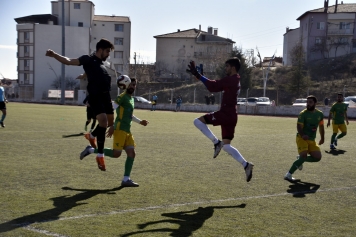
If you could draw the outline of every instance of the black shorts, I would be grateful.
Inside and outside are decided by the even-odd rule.
[[[88,102],[92,110],[92,112],[95,117],[99,114],[105,113],[106,114],[114,114],[114,110],[112,104],[111,98],[109,93],[107,92],[108,93],[104,93],[96,94],[94,95],[90,94]]]
[[[5,102],[1,101],[0,104],[0,110],[6,109],[6,105]]]
[[[96,116],[95,116],[91,107],[87,107],[87,111],[86,109],[87,115],[87,120],[94,119],[96,119]]]

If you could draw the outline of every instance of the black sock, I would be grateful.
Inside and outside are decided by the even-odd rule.
[[[95,130],[96,132],[97,130],[97,134],[96,138],[97,137],[98,153],[99,153],[103,154],[104,152],[104,148],[105,138],[106,128],[101,127],[98,125]]]
[[[96,119],[94,119],[92,124],[91,129],[93,130],[96,124]]]

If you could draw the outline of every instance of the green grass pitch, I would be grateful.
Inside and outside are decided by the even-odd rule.
[[[321,146],[323,158],[320,163],[305,163],[303,171],[296,171],[294,178],[300,178],[302,182],[292,184],[282,179],[297,156],[295,140],[296,128],[296,118],[265,117],[259,116],[240,116],[232,145],[238,149],[247,160],[255,163],[254,174],[250,183],[246,183],[244,170],[241,165],[223,151],[213,160],[212,143],[193,126],[193,119],[204,113],[134,110],[138,118],[150,120],[147,128],[134,123],[132,129],[136,144],[136,157],[131,178],[140,184],[140,188],[120,188],[126,155],[116,159],[106,157],[107,172],[102,172],[97,168],[94,154],[79,161],[79,154],[88,143],[82,135],[86,116],[85,107],[12,103],[8,103],[8,114],[5,121],[6,128],[0,128],[0,211],[0,236],[193,236],[356,236],[356,144],[356,121],[351,121],[348,127],[348,135],[339,141],[337,152],[330,153],[329,147],[331,128],[326,128],[325,144]],[[220,127],[210,127],[215,134],[220,137]],[[106,147],[112,147],[112,139],[106,139]]]

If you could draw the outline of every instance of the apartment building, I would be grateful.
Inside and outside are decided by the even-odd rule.
[[[18,53],[17,51],[18,61],[19,97],[26,99],[34,99],[39,100],[45,98],[49,89],[55,89],[51,85],[55,79],[61,75],[61,64],[55,60],[52,60],[45,56],[46,49],[52,49],[61,54],[62,40],[62,0],[51,2],[52,10],[51,14],[32,15],[16,18],[18,39],[17,38]],[[116,69],[120,74],[127,74],[129,70],[131,26],[130,18],[125,16],[103,15],[95,15],[95,6],[92,1],[84,0],[65,0],[64,6],[65,16],[64,22],[65,26],[65,56],[72,58],[76,58],[82,55],[91,53],[95,51],[95,45],[101,38],[105,38],[114,43],[115,51],[111,55],[106,66],[112,69]],[[65,76],[75,78],[84,71],[82,67],[66,66],[66,72]]]
[[[356,3],[345,4],[342,0],[340,4],[335,0],[335,5],[329,6],[329,0],[323,0],[324,6],[325,7],[308,11],[297,18],[300,23],[299,29],[288,29],[284,35],[284,50],[283,55],[284,61],[284,65],[291,65],[290,56],[290,52],[297,42],[301,42],[305,51],[306,61],[310,61],[327,58],[336,57],[356,52],[356,33],[355,29],[356,13]]]
[[[209,27],[207,32],[201,30],[201,25],[199,29],[177,30],[176,32],[154,36],[156,39],[156,75],[160,78],[171,78],[184,79],[189,76],[185,71],[190,60],[194,60],[198,66],[203,64],[204,74],[214,74],[216,69],[217,64],[221,63],[221,60],[226,60],[233,48],[234,41],[230,39],[218,36],[218,28]]]

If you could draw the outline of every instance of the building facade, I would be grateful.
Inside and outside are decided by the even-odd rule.
[[[203,65],[204,74],[214,74],[217,66],[219,64],[227,59],[232,51],[234,42],[230,39],[218,36],[218,30],[211,27],[209,27],[207,32],[201,30],[199,25],[199,29],[191,29],[182,31],[178,30],[176,32],[154,36],[156,39],[156,76],[159,78],[171,78],[184,79],[190,76],[185,71],[190,60],[194,60],[197,65]]]
[[[356,52],[356,3],[344,4],[341,0],[341,4],[337,4],[329,6],[329,0],[324,0],[324,7],[306,12],[296,19],[300,21],[300,28],[293,30],[288,30],[284,35],[284,52],[283,50],[284,65],[291,65],[290,56],[290,52],[297,42],[301,42],[303,46],[305,54],[305,59],[307,62],[315,60],[341,56]]]
[[[25,17],[16,18],[18,41],[17,39],[18,50],[17,54],[18,60],[19,98],[40,100],[46,98],[49,89],[58,89],[52,84],[57,78],[61,76],[61,64],[55,60],[51,60],[45,56],[46,49],[52,49],[57,53],[62,54],[62,0],[51,1],[52,9],[51,14],[25,16]],[[94,53],[96,44],[101,38],[105,38],[114,43],[115,51],[111,53],[110,57],[107,61],[106,66],[112,69],[116,69],[119,73],[124,74],[128,73],[129,69],[131,26],[130,18],[121,16],[108,16],[94,15],[95,10],[95,6],[93,2],[86,0],[65,0],[64,6],[65,40],[65,51],[64,55],[70,58],[77,58],[82,55]],[[74,79],[83,72],[82,67],[65,66],[65,76]]]

